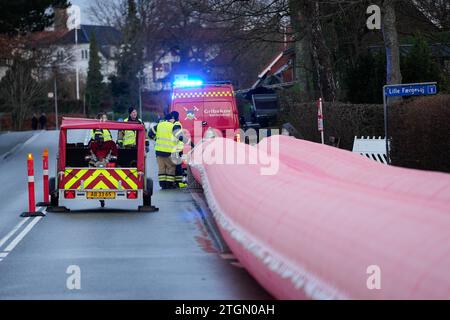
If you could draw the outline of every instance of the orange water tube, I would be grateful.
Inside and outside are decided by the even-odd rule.
[[[275,297],[281,299],[450,299],[450,175],[389,167],[343,150],[286,137],[276,136],[263,141],[255,147],[225,139],[213,139],[194,148],[190,162],[194,176],[201,181],[207,201],[225,240],[234,254],[255,279]],[[232,153],[236,158],[245,155],[245,163],[231,163]],[[232,149],[223,147],[232,144]]]

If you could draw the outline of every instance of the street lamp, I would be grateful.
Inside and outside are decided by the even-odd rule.
[[[139,95],[139,113],[141,118],[143,119],[142,101],[142,95],[141,97],[142,91],[142,82],[143,74],[141,70],[138,74],[139,86],[138,85]]]
[[[57,88],[56,75],[54,77],[54,91],[48,93],[48,98],[54,98],[55,108],[55,120],[56,130],[60,129],[59,128],[58,110],[57,92]]]

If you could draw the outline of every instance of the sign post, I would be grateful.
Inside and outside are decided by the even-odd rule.
[[[318,130],[321,134],[321,143],[324,144],[325,144],[324,137],[324,132],[323,113],[323,107],[322,98],[319,98],[318,103]]]
[[[390,164],[390,151],[388,131],[388,98],[391,97],[416,96],[429,95],[433,95],[437,94],[437,82],[427,82],[425,83],[413,83],[407,84],[385,85],[383,88],[384,115],[385,138],[386,142],[386,151],[387,163]]]

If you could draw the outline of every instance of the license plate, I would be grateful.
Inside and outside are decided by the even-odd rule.
[[[87,198],[90,199],[115,199],[116,195],[116,193],[114,192],[93,191],[89,191],[91,192],[87,192]]]

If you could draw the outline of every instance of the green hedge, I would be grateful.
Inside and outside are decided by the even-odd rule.
[[[450,172],[450,144],[449,140],[450,126],[450,95],[443,95],[406,99],[401,103],[389,107],[390,136],[392,137],[392,144],[391,157],[393,165],[419,169]],[[348,150],[352,151],[354,136],[379,136],[384,137],[384,116],[383,105],[363,104],[351,104],[339,103],[324,103],[324,113],[325,143],[330,144],[330,137],[337,137],[340,141],[339,147]],[[302,135],[304,139],[315,142],[320,142],[320,135],[317,123],[317,103],[299,103],[293,93],[283,92],[280,96],[281,111],[279,116],[280,124],[290,122]]]
[[[404,167],[447,172],[450,172],[450,142],[449,138],[450,130],[450,95],[439,95],[431,97],[422,97],[413,99],[409,99],[400,105],[391,106],[389,119],[390,129],[390,133],[392,137],[392,147],[391,158],[393,164]]]

